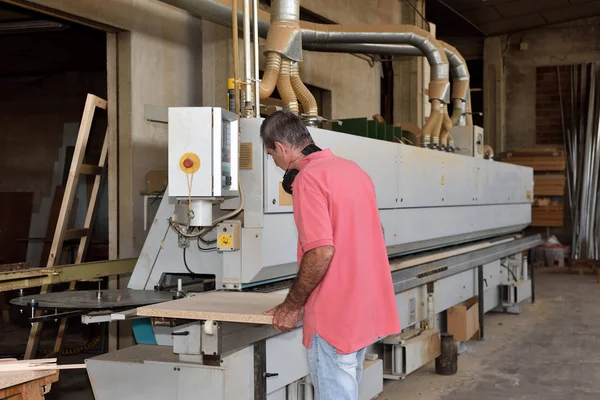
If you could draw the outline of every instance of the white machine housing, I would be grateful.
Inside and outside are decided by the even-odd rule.
[[[455,153],[477,158],[484,158],[484,137],[483,130],[481,127],[473,125],[474,126],[456,126],[452,128],[451,133],[456,149]]]
[[[179,222],[192,226],[210,226],[212,222],[212,202],[238,196],[238,171],[239,155],[238,142],[239,122],[238,115],[217,107],[178,107],[168,109],[168,144],[169,148],[168,157],[168,195],[184,202],[183,212],[178,213]],[[190,162],[189,167],[184,166],[185,161]]]
[[[354,161],[369,174],[374,183],[389,256],[399,255],[521,231],[531,222],[531,204],[533,196],[533,169],[524,167],[486,160],[482,158],[449,153],[335,132],[317,128],[308,128],[315,142],[320,148],[329,148],[334,154]],[[293,276],[297,270],[297,231],[294,223],[291,198],[281,187],[283,173],[266,154],[260,136],[261,118],[241,119],[240,158],[245,160],[240,176],[245,199],[242,226],[237,237],[232,238],[239,246],[239,250],[222,252],[202,252],[190,246],[187,252],[187,262],[195,273],[214,275],[217,288],[237,290],[250,286]],[[177,244],[177,233],[165,222],[173,212],[174,199],[164,198],[128,286],[132,289],[152,289],[166,272],[186,273],[183,263],[172,260],[182,260],[181,249]],[[209,126],[201,127],[202,121],[208,124],[208,113],[215,113],[213,108],[170,108],[169,113],[169,137],[187,137],[191,126],[195,126],[198,131],[209,130]],[[214,212],[228,212],[239,206],[239,198],[233,198],[222,203]],[[179,165],[174,161],[169,164],[179,182],[169,182],[169,193],[179,193],[170,185],[182,183],[181,174],[177,175]],[[168,151],[178,156],[188,147],[177,147]],[[208,193],[211,184],[204,180],[205,188],[194,193]]]

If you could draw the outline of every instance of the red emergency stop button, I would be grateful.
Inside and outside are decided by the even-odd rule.
[[[192,160],[188,158],[183,161],[183,166],[186,168],[192,168],[194,164]]]

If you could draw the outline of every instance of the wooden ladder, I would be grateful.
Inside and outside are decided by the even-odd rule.
[[[91,239],[92,227],[106,165],[108,146],[108,129],[105,135],[98,165],[83,164],[93,119],[96,108],[107,110],[107,101],[88,93],[83,113],[67,181],[48,260],[47,267],[52,267],[60,263],[61,255],[64,242],[68,240],[80,239],[75,264],[82,263]],[[95,175],[93,186],[83,228],[67,229],[80,175]],[[34,322],[31,329],[24,358],[31,359],[36,356],[38,346],[44,322]],[[60,353],[66,327],[67,318],[62,318],[52,354]],[[39,294],[44,294],[52,291],[52,285],[43,285]],[[69,290],[74,290],[76,285],[75,281],[69,283]],[[35,316],[40,316],[42,312],[38,310]]]

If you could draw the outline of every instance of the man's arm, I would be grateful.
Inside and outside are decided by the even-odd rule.
[[[304,255],[299,270],[286,299],[282,306],[290,310],[299,311],[305,304],[313,291],[323,279],[327,271],[335,252],[334,246],[321,246],[308,251]]]

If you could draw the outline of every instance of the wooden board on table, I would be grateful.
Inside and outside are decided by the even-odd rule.
[[[392,272],[435,261],[464,254],[468,252],[479,250],[495,245],[491,242],[485,242],[476,244],[438,252],[425,256],[414,256],[400,259],[402,261],[390,261],[390,268]]]
[[[8,392],[4,394],[4,391],[10,388],[30,382],[40,380],[44,381],[42,385],[58,381],[59,372],[55,370],[32,371],[4,372],[0,372],[0,396],[7,395],[9,396],[14,395]],[[51,378],[47,382],[43,378],[47,377]],[[20,393],[17,389],[16,394]]]
[[[141,316],[206,320],[229,322],[264,324],[272,324],[272,317],[264,315],[265,312],[282,303],[285,299],[286,294],[239,292],[230,292],[212,291],[198,294],[192,297],[141,307],[137,309],[137,315]]]

